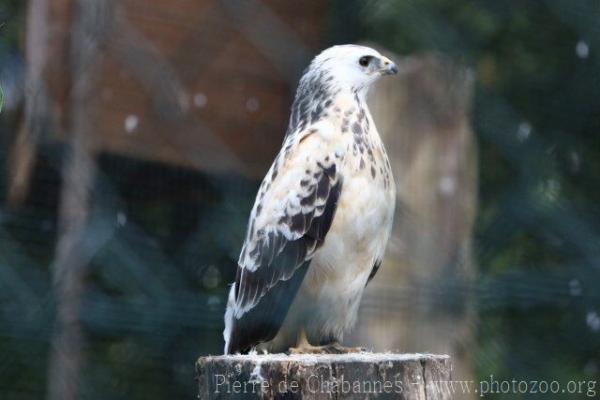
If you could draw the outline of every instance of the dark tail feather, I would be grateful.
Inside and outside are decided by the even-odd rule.
[[[242,315],[241,319],[233,318],[230,336],[227,348],[225,350],[225,354],[246,353],[254,347],[262,342],[268,341],[274,338],[281,326],[303,280],[310,262],[306,262],[301,267],[297,269],[290,279],[284,281],[280,281],[268,291],[265,294],[255,306]]]

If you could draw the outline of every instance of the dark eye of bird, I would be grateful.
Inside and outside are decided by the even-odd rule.
[[[359,64],[364,67],[368,66],[372,58],[372,56],[364,56],[359,59]]]

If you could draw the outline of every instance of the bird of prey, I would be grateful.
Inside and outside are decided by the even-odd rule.
[[[340,345],[343,336],[355,323],[359,303],[364,289],[379,268],[390,233],[395,205],[395,186],[388,157],[367,106],[366,98],[369,87],[381,76],[398,73],[396,65],[374,49],[356,45],[338,45],[325,50],[315,57],[301,78],[292,107],[288,129],[281,149],[260,186],[250,217],[245,241],[239,258],[236,279],[230,289],[225,316],[225,354],[242,353],[255,349],[275,352],[310,353],[355,351]]]

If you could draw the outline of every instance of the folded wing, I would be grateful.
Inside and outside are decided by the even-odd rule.
[[[339,157],[324,143],[317,129],[312,129],[295,138],[291,138],[274,163],[262,184],[251,215],[247,235],[238,264],[236,280],[231,290],[226,317],[226,329],[224,333],[226,342],[225,353],[244,352],[261,342],[270,340],[276,335],[301,284],[312,257],[324,241],[333,220],[342,188],[342,181],[338,167]]]

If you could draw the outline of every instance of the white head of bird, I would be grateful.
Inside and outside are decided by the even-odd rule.
[[[338,45],[326,49],[316,56],[305,71],[299,83],[291,113],[290,123],[288,129],[288,134],[301,131],[306,127],[316,122],[326,114],[327,107],[339,96],[350,96],[364,102],[369,88],[380,76],[396,74],[398,69],[395,63],[372,48],[355,45]]]
[[[333,76],[332,84],[343,90],[349,90],[362,96],[366,95],[369,87],[381,76],[386,75],[396,74],[398,69],[395,63],[375,50],[366,46],[351,45],[339,45],[328,48],[315,57],[305,75],[320,74]]]

